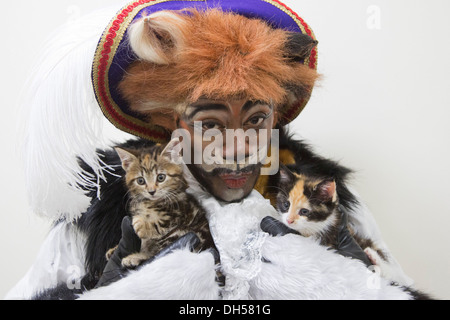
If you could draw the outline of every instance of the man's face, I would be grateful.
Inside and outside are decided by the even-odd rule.
[[[225,202],[236,202],[246,197],[252,190],[260,174],[261,163],[253,161],[258,150],[269,147],[271,130],[274,125],[275,113],[273,106],[263,102],[242,100],[234,100],[228,101],[220,100],[201,99],[187,107],[179,122],[179,128],[187,130],[190,135],[192,160],[187,166],[196,179],[215,197]],[[204,160],[204,157],[194,159],[196,153],[210,153],[213,148],[216,162],[212,163]],[[203,138],[212,132],[216,134],[221,133],[222,140],[214,138],[206,139]],[[247,134],[255,136],[256,132],[257,140],[250,138]],[[233,131],[237,136],[229,136]],[[219,156],[221,161],[217,161]]]

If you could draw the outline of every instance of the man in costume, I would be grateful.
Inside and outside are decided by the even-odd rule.
[[[368,211],[345,185],[346,169],[315,155],[304,146],[281,133],[280,158],[281,162],[314,164],[320,170],[329,170],[343,181],[339,196],[349,222],[358,234],[375,242],[386,252],[392,271],[387,279],[380,279],[367,268],[367,259],[353,243],[345,224],[341,231],[343,241],[334,253],[270,220],[268,224],[260,223],[268,216],[277,217],[276,211],[265,197],[268,178],[260,175],[261,163],[243,166],[237,159],[251,157],[247,142],[230,148],[227,141],[223,146],[223,156],[234,160],[226,165],[187,162],[185,171],[192,192],[207,210],[211,230],[218,251],[190,252],[195,239],[185,237],[134,271],[120,268],[120,258],[133,251],[139,245],[126,214],[126,192],[123,185],[119,158],[111,149],[97,150],[98,137],[89,124],[99,105],[102,112],[117,128],[140,138],[125,142],[122,146],[134,148],[169,141],[172,132],[182,129],[192,138],[193,155],[196,133],[208,130],[265,130],[280,129],[294,119],[306,105],[317,77],[317,42],[310,28],[297,14],[277,0],[219,1],[159,1],[141,0],[127,5],[114,16],[99,39],[87,31],[85,39],[72,46],[73,52],[60,52],[63,61],[42,70],[46,80],[35,90],[27,147],[30,155],[30,190],[40,184],[43,195],[32,189],[31,202],[37,211],[54,219],[55,223],[34,266],[9,294],[8,298],[75,299],[340,299],[411,299],[416,295],[406,288],[410,283],[386,248]],[[50,115],[58,120],[54,128],[44,128],[36,119],[40,114]],[[105,252],[119,243],[119,248],[108,264],[105,259]],[[225,282],[218,281],[216,274],[218,255]],[[46,139],[45,134],[56,143],[44,147],[34,139]],[[75,70],[72,62],[89,57],[83,66]],[[57,78],[70,71],[69,79],[60,85]],[[83,26],[99,21],[97,15]],[[70,121],[71,128],[64,127]]]

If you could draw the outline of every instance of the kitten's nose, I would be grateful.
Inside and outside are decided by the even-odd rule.
[[[156,190],[151,190],[153,191],[149,191],[149,194],[153,196],[155,194]]]

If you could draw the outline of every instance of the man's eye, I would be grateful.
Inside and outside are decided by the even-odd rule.
[[[261,114],[259,114],[252,117],[248,120],[247,119],[246,125],[252,126],[253,127],[257,127],[261,125],[268,117],[268,116]]]
[[[249,123],[253,125],[257,125],[261,124],[264,120],[264,118],[262,117],[254,117],[250,119],[249,122]]]
[[[202,127],[204,130],[219,129],[219,131],[222,127],[222,125],[216,122],[211,121],[207,121],[202,123]]]

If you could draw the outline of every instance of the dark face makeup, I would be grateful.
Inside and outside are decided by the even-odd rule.
[[[195,178],[217,199],[228,202],[234,202],[242,200],[251,192],[260,174],[261,164],[254,161],[255,151],[259,150],[261,146],[260,140],[267,148],[270,144],[270,136],[274,121],[274,111],[272,105],[259,101],[234,100],[229,101],[201,99],[187,107],[186,111],[179,122],[179,128],[186,129],[191,137],[191,147],[192,161],[187,166]],[[205,161],[194,161],[195,153],[207,151],[211,146],[214,140],[218,153],[215,163],[205,163]],[[247,137],[226,139],[229,132],[236,132],[239,137],[248,133],[265,134],[263,141],[259,137],[257,140]],[[222,135],[223,140],[204,139],[203,133],[214,132]]]

